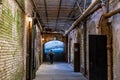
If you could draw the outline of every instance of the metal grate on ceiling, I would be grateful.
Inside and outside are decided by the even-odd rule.
[[[79,15],[80,17],[80,15],[88,6],[91,2],[91,0],[34,0],[35,3],[37,7],[37,12],[38,12],[40,16],[39,18],[42,22],[42,27],[51,29],[53,31],[64,31],[69,28],[72,23],[76,20]]]

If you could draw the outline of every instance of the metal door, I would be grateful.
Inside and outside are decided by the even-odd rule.
[[[107,47],[106,49],[107,43],[107,37],[104,35],[89,35],[89,80],[107,80]]]

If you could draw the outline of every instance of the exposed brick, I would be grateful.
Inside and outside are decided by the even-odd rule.
[[[0,18],[0,80],[22,80],[24,73],[24,65],[23,67],[24,63],[23,52],[23,48],[22,44],[23,45],[22,41],[23,31],[22,31],[24,26],[23,23],[24,23],[22,17],[23,19],[23,13],[22,11],[14,0],[1,0],[3,1],[2,8],[0,11],[1,11]]]

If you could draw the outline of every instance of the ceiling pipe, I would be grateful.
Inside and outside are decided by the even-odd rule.
[[[40,22],[38,18],[37,19],[38,23],[41,30],[42,32],[43,30],[43,29]],[[37,10],[37,7],[34,0],[31,0],[35,8],[35,10]],[[39,16],[40,16],[38,12],[36,11],[37,12]]]
[[[40,27],[41,31],[43,31],[43,29],[41,25],[39,19],[38,21],[38,17],[37,19],[38,23]]]
[[[15,0],[15,1],[24,13],[25,15],[25,9],[23,9],[23,8],[17,0]],[[1,0],[0,0],[0,2],[3,1]],[[0,3],[1,4],[3,3]]]
[[[120,13],[120,8],[119,8],[115,10],[105,14],[104,15],[105,18],[109,18],[114,15],[118,13]]]
[[[100,2],[102,0],[95,0],[95,1],[90,4],[90,5],[83,13],[72,25],[65,33],[64,36],[65,36],[77,26],[75,25],[79,25],[77,24],[81,22],[79,21],[82,21],[89,13],[96,5],[96,4]]]
[[[35,8],[37,9],[37,7],[34,0],[31,0]]]

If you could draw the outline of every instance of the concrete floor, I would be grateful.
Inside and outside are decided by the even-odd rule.
[[[46,63],[42,64],[36,74],[36,79],[33,80],[88,80],[84,77],[83,76],[82,74],[77,72],[78,73],[73,72],[73,69],[71,65],[66,63],[55,63],[53,64]]]

